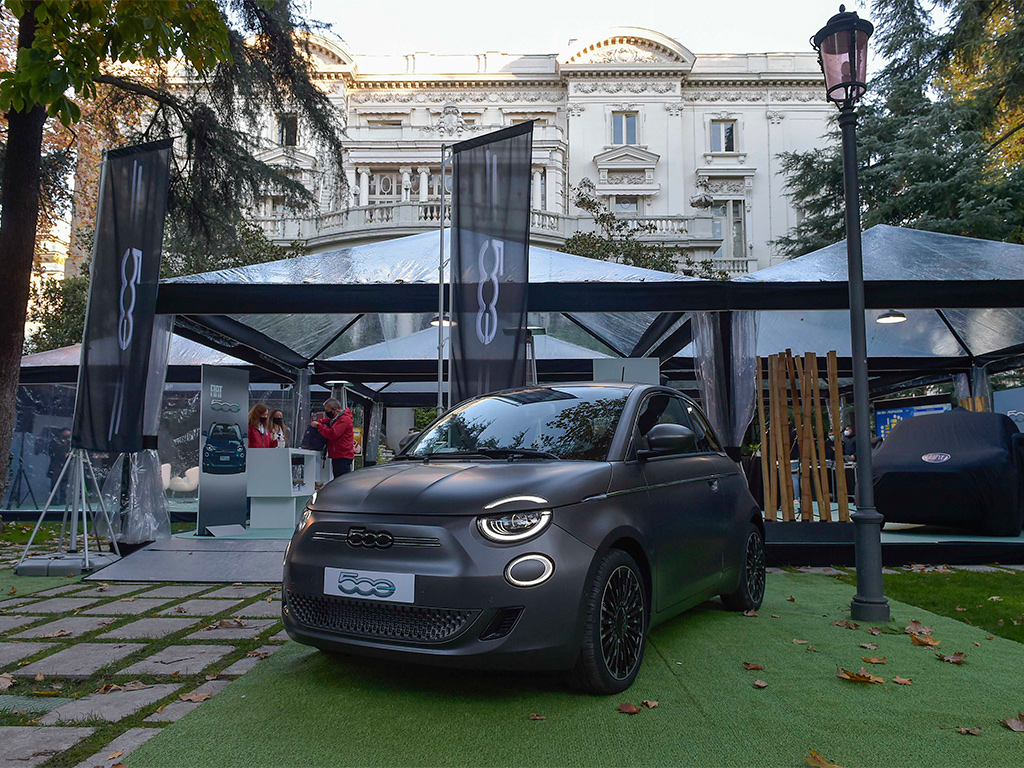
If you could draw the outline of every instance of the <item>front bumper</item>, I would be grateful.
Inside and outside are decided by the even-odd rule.
[[[286,631],[294,640],[325,649],[422,663],[486,669],[568,670],[575,664],[580,643],[581,599],[595,551],[553,524],[535,538],[513,546],[491,544],[477,532],[474,516],[376,516],[315,512],[311,523],[294,535],[285,557],[283,618]],[[324,595],[324,567],[416,575],[413,604]],[[553,575],[540,586],[515,588],[504,577],[505,566],[514,558],[527,553],[543,553],[555,563]],[[384,550],[351,545],[343,540],[324,537],[344,535],[352,527],[386,531],[396,538],[396,544]],[[404,546],[397,543],[404,537],[436,539],[437,546]],[[484,640],[504,618],[507,626],[514,617],[514,627],[504,636]]]

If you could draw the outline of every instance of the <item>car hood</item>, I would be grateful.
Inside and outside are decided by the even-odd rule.
[[[442,460],[430,462],[401,461],[351,472],[331,482],[319,491],[312,506],[314,510],[368,514],[396,514],[478,515],[493,501],[516,495],[538,496],[547,500],[545,506],[526,503],[519,508],[556,507],[575,503],[588,496],[606,492],[611,474],[611,465],[605,462],[571,461],[460,462]]]

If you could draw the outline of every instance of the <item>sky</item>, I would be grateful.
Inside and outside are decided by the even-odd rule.
[[[353,54],[457,53],[500,52],[511,53],[559,53],[569,41],[610,26],[633,26],[650,28],[672,37],[695,53],[736,53],[810,50],[808,39],[838,11],[839,0],[786,0],[772,3],[765,0],[602,0],[517,0],[499,3],[492,0],[385,0],[381,2],[351,2],[347,0],[308,0],[310,18],[331,24],[333,32],[344,39]],[[864,15],[863,2],[852,0],[847,7]]]

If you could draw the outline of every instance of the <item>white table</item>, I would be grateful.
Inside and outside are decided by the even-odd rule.
[[[318,453],[310,450],[285,448],[265,448],[261,449],[249,449],[247,457],[247,491],[251,501],[250,514],[250,528],[294,528],[309,496],[313,493]]]

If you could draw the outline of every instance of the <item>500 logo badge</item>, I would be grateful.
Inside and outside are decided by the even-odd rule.
[[[355,572],[343,572],[339,575],[338,584],[339,591],[348,595],[357,595],[363,597],[372,597],[387,598],[393,596],[396,590],[396,586],[392,581],[383,578],[373,579],[366,577],[361,577]]]
[[[239,412],[240,408],[239,404],[216,399],[211,401],[210,406],[211,410],[215,411],[230,412]]]

